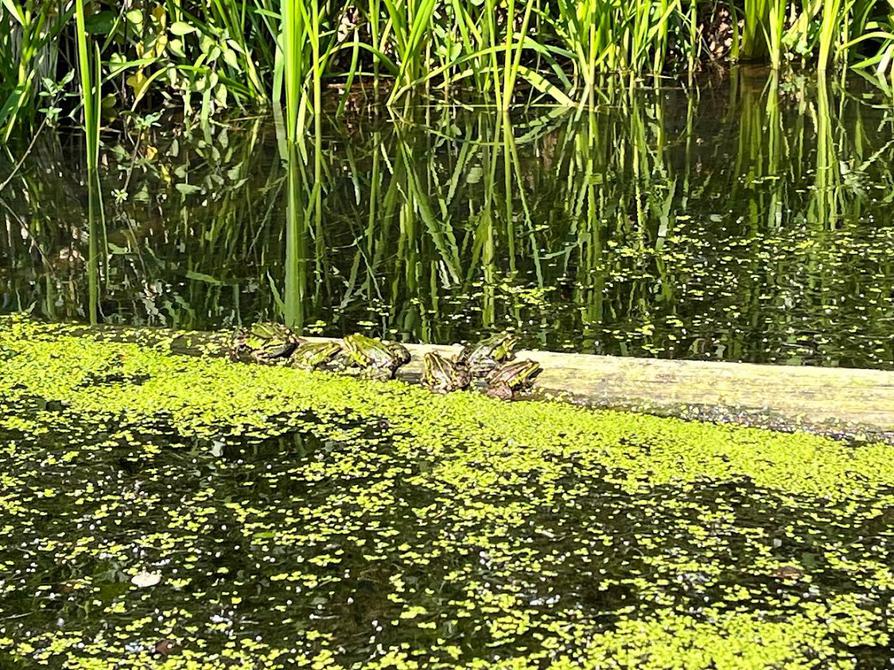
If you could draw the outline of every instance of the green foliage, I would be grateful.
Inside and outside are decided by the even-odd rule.
[[[894,235],[885,213],[893,179],[894,149],[889,142],[892,117],[883,95],[854,83],[822,89],[806,78],[757,80],[743,67],[727,88],[700,87],[696,96],[666,87],[598,88],[600,106],[592,111],[544,107],[519,115],[431,106],[405,118],[386,115],[356,127],[324,114],[324,138],[321,155],[323,179],[316,183],[302,172],[302,160],[277,161],[277,133],[262,120],[212,126],[210,138],[197,126],[172,136],[153,113],[132,126],[143,130],[114,144],[109,134],[102,174],[112,248],[102,302],[109,320],[200,329],[262,318],[285,318],[286,306],[314,332],[336,335],[363,327],[373,334],[434,342],[458,341],[488,330],[515,328],[537,347],[617,354],[891,369],[894,358],[889,326],[894,307],[894,278],[889,251]],[[72,236],[60,221],[83,222],[83,193],[57,134],[45,133],[2,193],[26,234],[0,237],[0,252],[11,272],[6,279],[8,309],[32,310],[49,319],[81,319],[87,287],[81,258],[88,256],[83,225]],[[299,214],[293,255],[283,264],[285,205],[287,192]],[[319,228],[313,206],[308,225],[304,211],[321,200]],[[294,172],[297,190],[285,189]]]
[[[462,84],[506,109],[518,95],[519,84],[560,105],[588,101],[598,75],[608,72],[656,73],[696,71],[706,57],[767,61],[776,69],[795,63],[815,63],[821,71],[838,62],[890,73],[893,49],[890,0],[838,0],[830,1],[747,0],[730,4],[715,0],[634,0],[630,2],[547,0],[531,3],[508,0],[369,0],[368,4],[286,0],[178,0],[136,3],[123,8],[107,0],[52,2],[4,0],[0,6],[0,125],[6,138],[19,122],[29,126],[36,121],[34,101],[66,77],[66,63],[79,61],[80,33],[89,33],[100,49],[100,77],[108,91],[102,110],[109,117],[138,105],[182,104],[185,111],[207,120],[232,105],[254,110],[282,100],[284,86],[289,125],[321,108],[321,92],[326,83],[343,82],[347,88],[371,78],[376,92],[388,85],[392,104],[408,93]],[[732,12],[732,19],[719,27],[708,19],[720,10]],[[707,42],[730,43],[726,54],[708,54]],[[77,5],[85,16],[75,21]]]
[[[84,128],[86,143],[86,162],[89,173],[96,172],[99,156],[100,124],[99,112],[100,106],[101,76],[99,54],[93,52],[93,44],[90,35],[87,31],[83,0],[75,0],[76,13],[78,68],[80,79],[81,103],[83,108]]]
[[[47,80],[52,83],[56,78],[63,79],[65,74],[58,72],[58,62],[62,41],[62,34],[72,17],[74,9],[67,3],[42,3],[35,0],[3,0],[0,4],[0,125],[4,141],[8,139],[13,129],[23,116],[30,121],[29,111],[41,88],[49,88],[43,81]]]

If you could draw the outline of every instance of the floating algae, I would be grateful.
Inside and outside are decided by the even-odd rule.
[[[68,328],[5,319],[0,325],[0,533],[0,667],[312,667],[317,668],[880,667],[889,662],[894,513],[894,447],[879,444],[849,445],[828,439],[532,402],[504,404],[473,393],[438,396],[408,385],[170,355],[162,348],[73,337]]]

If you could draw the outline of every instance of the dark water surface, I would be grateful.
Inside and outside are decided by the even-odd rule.
[[[307,144],[307,159],[283,160],[274,124],[267,118],[189,129],[160,119],[144,130],[105,136],[100,176],[106,223],[94,225],[99,320],[204,329],[267,318],[286,319],[311,332],[337,335],[357,330],[413,341],[453,342],[505,327],[523,332],[527,345],[550,349],[628,355],[894,369],[894,223],[894,114],[888,100],[864,86],[798,80],[779,85],[741,71],[730,81],[686,90],[675,85],[604,91],[595,110],[540,108],[504,115],[493,110],[448,106],[325,118],[322,137]],[[90,286],[86,180],[79,168],[82,145],[75,137],[46,133],[0,193],[0,311],[32,310],[51,319],[88,319]],[[0,163],[0,184],[9,177],[13,162]],[[287,216],[290,176],[297,208]]]
[[[508,420],[490,415],[470,395],[436,396],[394,385],[379,386],[382,397],[399,393],[423,425],[432,410],[466,398],[481,412],[474,443],[448,421],[443,424],[456,442],[434,450],[411,420],[314,414],[289,387],[281,395],[294,398],[295,412],[267,415],[259,408],[283,386],[264,388],[248,367],[234,364],[228,374],[255,399],[253,425],[215,419],[207,399],[224,397],[218,375],[206,375],[210,390],[203,395],[200,381],[215,363],[178,362],[184,381],[191,365],[198,373],[191,388],[168,391],[169,414],[155,412],[143,385],[160,384],[160,379],[113,380],[87,391],[58,387],[62,401],[21,390],[42,383],[31,378],[15,386],[13,403],[0,394],[0,511],[0,667],[151,667],[266,668],[546,668],[665,667],[697,667],[891,667],[890,645],[892,526],[890,474],[880,462],[878,481],[851,475],[822,495],[784,490],[794,479],[821,487],[841,474],[832,441],[789,437],[794,452],[807,440],[827,470],[806,475],[795,467],[780,487],[739,475],[710,476],[708,442],[727,438],[730,455],[745,444],[757,450],[761,433],[652,419],[587,434],[560,405],[556,423],[583,438],[576,451],[556,442],[529,446],[498,437]],[[651,452],[656,475],[673,429],[694,430],[688,450],[704,459],[704,476],[657,481],[648,473]],[[52,359],[34,359],[82,372],[101,360],[89,346],[78,356],[60,341]],[[631,449],[630,471],[601,462],[612,432]],[[139,570],[161,577],[160,583],[139,587],[132,580]],[[104,396],[105,412],[85,407],[83,394]],[[765,443],[766,470],[773,470],[779,447]],[[512,406],[516,413],[549,412],[539,403]],[[9,361],[10,371],[30,356],[26,346]],[[320,376],[320,388],[338,383]]]

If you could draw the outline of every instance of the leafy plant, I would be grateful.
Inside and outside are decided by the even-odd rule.
[[[570,106],[594,103],[600,77],[607,74],[691,74],[701,67],[706,39],[730,42],[729,58],[768,63],[774,69],[813,64],[821,71],[847,65],[890,73],[894,49],[891,0],[533,0],[367,0],[359,5],[341,0],[171,0],[120,4],[105,0],[45,2],[38,0],[0,0],[0,129],[7,140],[16,127],[34,128],[39,98],[53,97],[60,103],[44,107],[56,119],[74,111],[59,90],[71,91],[68,63],[78,60],[80,33],[89,34],[98,48],[98,72],[107,96],[99,103],[108,112],[181,106],[188,121],[198,119],[206,130],[212,119],[233,106],[252,113],[283,106],[293,142],[305,131],[320,132],[316,120],[332,83],[340,87],[339,113],[346,111],[357,91],[371,89],[374,98],[395,108],[414,93],[445,98],[478,97],[505,110],[521,100]],[[730,18],[718,28],[707,19],[720,10]]]

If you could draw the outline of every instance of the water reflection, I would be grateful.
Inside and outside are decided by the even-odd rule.
[[[861,86],[778,80],[739,72],[727,83],[689,91],[666,87],[602,89],[593,110],[543,108],[510,114],[452,107],[415,109],[400,115],[330,117],[314,142],[282,151],[273,126],[260,119],[201,132],[145,128],[132,137],[107,136],[101,178],[106,207],[108,264],[97,264],[100,320],[208,329],[269,316],[287,320],[313,332],[336,334],[358,329],[421,341],[454,341],[494,328],[515,327],[535,346],[603,353],[802,364],[894,367],[894,276],[888,251],[894,239],[890,216],[894,135],[890,107]],[[5,230],[0,245],[3,310],[32,309],[50,318],[90,319],[91,271],[88,240],[106,245],[85,223],[86,180],[70,169],[80,146],[65,136],[46,137],[1,193]]]

